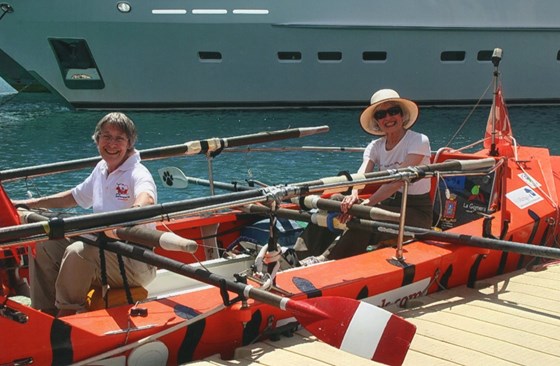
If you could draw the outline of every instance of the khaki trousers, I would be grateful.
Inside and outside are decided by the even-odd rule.
[[[66,239],[60,240],[51,240],[35,244],[35,256],[30,255],[29,261],[30,277],[30,294],[33,307],[45,311],[56,311],[56,309],[66,309],[80,311],[85,310],[86,296],[92,285],[101,286],[101,279],[100,256],[98,248],[79,241],[70,241]],[[132,287],[145,286],[155,278],[156,268],[152,266],[129,258],[123,257],[124,266],[128,284]],[[124,287],[118,264],[117,255],[105,250],[107,282],[111,288],[120,288]]]

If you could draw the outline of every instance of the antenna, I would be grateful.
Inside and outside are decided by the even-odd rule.
[[[492,60],[493,65],[497,68],[502,58],[502,49],[500,48],[495,48],[493,52],[491,60]]]
[[[494,86],[493,101],[491,109],[492,117],[492,122],[491,145],[489,155],[492,156],[498,156],[498,151],[496,148],[496,144],[495,140],[496,136],[496,113],[495,108],[498,88],[499,72],[499,64],[502,58],[502,48],[495,48],[493,52],[491,60],[494,66]]]

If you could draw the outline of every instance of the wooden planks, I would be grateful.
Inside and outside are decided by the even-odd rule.
[[[418,306],[405,309],[395,307],[387,308],[417,325],[417,332],[405,361],[404,365],[478,365],[482,364],[503,365],[560,365],[560,264],[554,264],[535,272],[520,271],[478,282],[475,289],[460,287],[426,296],[409,304]],[[338,350],[318,341],[303,330],[296,332],[292,338],[281,338],[278,342],[266,341],[238,349],[234,360],[221,360],[218,355],[188,365],[200,366],[262,365],[271,366],[330,365],[334,366],[365,365],[371,366],[375,363]]]
[[[560,265],[553,265],[540,272],[531,272],[521,271],[485,280],[478,284],[476,289],[461,287],[430,295],[421,299],[423,304],[417,308],[405,309],[390,309],[418,326],[417,332],[405,361],[407,365],[426,364],[426,356],[430,357],[440,364],[458,364],[462,365],[481,364],[510,365],[514,364],[525,365],[545,365],[560,364],[560,286],[554,285],[560,281]]]
[[[376,365],[377,363],[346,353],[319,341],[305,330],[301,330],[296,332],[292,338],[283,337],[277,341],[265,341],[238,349],[234,360],[221,360],[218,355],[197,362],[189,363],[189,366],[231,366],[235,365],[292,366],[323,366],[327,365],[340,366],[369,366]]]

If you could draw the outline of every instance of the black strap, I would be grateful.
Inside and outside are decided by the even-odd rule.
[[[341,171],[336,175],[339,176],[345,176],[347,179],[347,181],[353,181],[353,179],[351,175],[348,171]],[[346,191],[342,194],[348,195],[352,193],[352,191],[353,187],[348,187],[347,191]]]
[[[106,265],[105,248],[107,241],[106,236],[102,233],[98,235],[97,240],[99,244],[100,267],[100,271],[102,288],[106,287],[108,283],[107,276]],[[105,304],[105,308],[108,308],[108,296],[102,296]]]
[[[105,248],[108,238],[102,233],[98,235],[100,260],[101,278],[102,287],[106,287],[108,283],[106,265]],[[123,286],[125,290],[126,295],[128,304],[134,304],[129,284],[127,278],[126,272],[123,259],[121,255],[117,253],[117,259],[119,267],[119,270],[123,280]],[[105,308],[109,308],[108,297],[107,293],[105,297],[104,296]]]
[[[129,283],[128,282],[126,273],[124,263],[122,256],[123,255],[117,254],[117,258],[121,275],[123,279],[123,287],[124,287],[128,303],[128,304],[132,304],[134,303],[131,292]]]
[[[220,148],[214,151],[209,154],[212,158],[214,158],[220,154],[223,151],[225,143],[224,143],[223,139],[220,139]]]
[[[60,239],[64,238],[65,230],[65,224],[64,219],[57,217],[56,217],[49,220],[49,230],[50,228],[48,235],[49,239],[54,240]]]

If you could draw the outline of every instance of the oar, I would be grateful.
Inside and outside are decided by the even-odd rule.
[[[465,176],[465,172],[471,172],[473,173],[482,172],[495,166],[496,162],[495,158],[485,158],[483,159],[461,160],[449,160],[444,162],[396,169],[379,171],[361,174],[358,173],[354,174],[334,176],[306,182],[294,183],[295,186],[309,186],[326,185],[335,183],[356,181],[356,188],[363,187],[363,182],[372,180],[377,178],[379,183],[383,182],[381,179],[395,180],[402,176],[413,174],[420,178],[427,176],[432,176],[437,172],[447,172],[447,175],[461,174]]]
[[[19,243],[28,241],[43,240],[50,238],[58,238],[88,232],[95,232],[117,227],[123,224],[137,224],[167,219],[173,214],[199,208],[206,208],[211,207],[215,210],[275,199],[279,195],[287,195],[297,194],[302,191],[298,189],[284,188],[286,189],[263,189],[241,192],[236,192],[208,197],[204,197],[123,210],[108,212],[89,214],[63,218],[56,218],[35,223],[0,228],[0,246],[10,244],[12,240]]]
[[[292,314],[303,327],[322,341],[340,349],[356,355],[389,365],[398,365],[402,364],[416,330],[414,325],[399,317],[376,306],[349,298],[337,297],[318,297],[300,300],[292,299],[261,290],[252,286],[230,280],[200,268],[194,268],[188,265],[157,254],[149,250],[116,241],[104,243],[104,248],[115,253],[156,266],[219,288],[224,288],[239,295],[279,308]],[[92,235],[83,235],[80,239],[94,246],[100,245]]]
[[[427,229],[408,226],[405,226],[405,235],[418,240],[431,240],[453,244],[484,248],[516,253],[531,256],[555,259],[560,259],[560,249],[556,248],[518,242],[487,238],[472,235],[447,232],[443,232]],[[372,232],[392,232],[397,234],[399,226],[395,224],[374,221],[363,219],[354,218],[345,224],[341,224],[335,217],[331,226],[338,229],[343,229],[347,228],[352,229],[364,230]],[[325,213],[310,213],[287,209],[279,209],[275,211],[276,216],[307,222],[312,222],[321,226],[327,226],[328,219]],[[271,211],[269,207],[257,205],[249,205],[244,208],[246,212],[263,215],[269,215]],[[333,205],[338,201],[333,201]]]
[[[217,188],[233,192],[251,190],[257,188],[244,185],[240,185],[232,183],[227,183],[216,181],[211,184],[210,180],[191,177],[186,176],[182,170],[176,167],[169,166],[158,169],[158,173],[163,184],[169,188],[182,189],[186,188],[189,183],[204,186],[209,186],[213,185],[214,188]]]
[[[289,184],[290,186],[305,187],[323,187],[325,193],[343,192],[350,187],[361,189],[368,184],[380,184],[398,180],[431,177],[438,173],[442,173],[441,176],[463,175],[474,174],[487,174],[489,169],[494,167],[496,163],[495,158],[486,158],[482,159],[462,160],[451,160],[444,162],[403,168],[391,170],[386,170],[362,174],[356,173],[356,174],[333,176],[310,181]],[[186,176],[180,169],[172,167],[172,170],[185,187],[189,183],[207,186],[211,184],[209,180],[196,178]],[[215,186],[222,189],[232,191],[249,190],[255,188],[246,186],[216,181],[212,181]]]
[[[184,155],[206,154],[207,153],[217,152],[225,148],[242,146],[295,138],[299,138],[316,134],[329,132],[329,126],[318,126],[316,127],[307,127],[273,131],[223,138],[214,138],[203,140],[195,140],[176,145],[148,149],[139,151],[143,160],[153,160]],[[21,168],[11,169],[0,171],[0,181],[6,182],[20,179],[59,173],[69,171],[77,170],[95,166],[101,158],[99,156],[87,158]]]
[[[323,178],[315,180],[289,184],[295,186],[319,186],[334,185],[337,189],[330,192],[330,193],[346,189],[349,186],[356,185],[356,188],[361,188],[366,184],[383,183],[414,176],[418,178],[433,176],[437,172],[445,172],[442,176],[462,174],[476,174],[487,173],[488,169],[494,167],[496,162],[494,158],[483,158],[485,159],[461,160],[452,160],[441,163],[437,163],[403,168],[391,170],[387,170],[361,174],[342,175]],[[179,168],[173,167],[161,168],[160,175],[162,181],[166,182],[164,175],[166,172],[178,181],[178,185],[172,184],[167,185],[174,188],[184,188],[190,183],[205,186],[210,186],[211,182],[206,179],[202,179],[186,176]],[[254,189],[254,187],[216,181],[213,181],[214,186],[218,188],[230,191],[237,191]],[[355,182],[351,184],[348,182]]]
[[[112,230],[112,237],[116,239],[124,240],[152,248],[158,247],[170,251],[180,251],[190,253],[195,253],[198,248],[197,242],[180,236],[174,233],[157,230],[148,227],[140,226],[130,226]],[[20,216],[22,216],[22,222],[31,223],[35,222],[48,221],[48,217],[42,215],[32,211],[20,210]]]
[[[251,147],[241,148],[230,148],[224,149],[224,152],[240,153],[259,152],[276,152],[295,151],[318,152],[344,152],[357,153],[355,152],[363,153],[366,148],[360,147],[338,147],[316,146],[307,146],[295,147],[285,146],[287,147],[267,148],[255,148]]]

